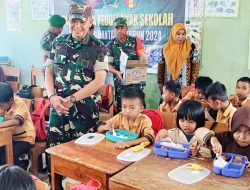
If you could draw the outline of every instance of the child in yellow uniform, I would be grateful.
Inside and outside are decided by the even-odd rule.
[[[181,90],[181,86],[179,82],[172,80],[168,80],[170,81],[166,81],[163,87],[163,92],[162,96],[163,100],[163,103],[161,103],[158,109],[161,112],[167,112],[176,113],[181,102],[180,99]]]
[[[248,96],[250,93],[250,78],[248,77],[243,77],[239,79],[238,80],[236,84],[235,95],[231,95],[229,98],[229,100],[233,105],[233,106],[237,108],[245,106],[249,106],[250,108],[250,98],[249,100]]]
[[[234,113],[237,109],[229,102],[225,85],[219,82],[216,82],[212,84],[206,89],[206,93],[205,95],[209,105],[212,109],[218,110],[216,121],[217,122],[227,123],[229,127],[229,130],[231,130],[231,121]],[[213,121],[215,120],[210,116],[208,112],[206,112],[206,119]]]
[[[205,99],[205,92],[207,87],[213,83],[213,80],[211,78],[204,76],[200,76],[196,79],[195,84],[195,89],[188,92],[185,97],[182,98],[182,102],[183,101],[192,99],[200,102],[203,103]]]
[[[20,163],[19,157],[24,154],[28,154],[30,148],[34,145],[35,141],[35,131],[33,123],[30,114],[29,110],[26,105],[22,99],[13,95],[13,91],[10,86],[6,83],[0,82],[0,116],[4,117],[4,121],[0,123],[0,128],[13,127],[13,150],[14,164],[20,166],[21,166],[21,161]],[[4,147],[0,147],[0,165],[5,163],[5,151]],[[0,134],[0,138],[3,134]]]
[[[152,128],[152,124],[151,120],[147,115],[139,113],[144,109],[143,105],[144,105],[145,96],[143,92],[139,89],[137,88],[131,87],[123,91],[121,99],[122,105],[122,111],[116,115],[108,121],[107,121],[105,125],[100,125],[98,128],[98,132],[104,132],[108,130],[112,130],[112,128],[116,128],[128,130],[136,133],[140,135],[138,139],[126,142],[122,141],[117,142],[115,145],[116,148],[121,148],[121,149],[130,147],[136,145],[137,145],[145,141],[149,141],[151,143],[155,142],[154,141],[154,132]]]
[[[196,130],[201,127],[205,126],[205,117],[204,108],[200,102],[192,100],[187,100],[181,104],[177,112],[177,116],[176,120],[177,128],[169,129],[170,130],[162,129],[158,132],[158,133],[156,137],[156,142],[161,139],[164,139],[170,137],[173,142],[190,144],[191,152],[193,157],[194,156],[211,157],[211,153],[209,149],[204,147],[203,146],[202,141],[198,141],[194,135]]]

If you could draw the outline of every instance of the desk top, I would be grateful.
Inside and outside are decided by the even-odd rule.
[[[120,161],[116,159],[116,156],[125,150],[121,150],[114,147],[114,143],[109,141],[105,139],[103,139],[103,140],[95,145],[80,145],[76,144],[72,141],[62,144],[46,149],[46,152],[52,155],[66,160],[71,161],[80,165],[83,165],[87,167],[107,174],[112,175],[123,169],[132,163],[130,162]]]
[[[135,163],[131,165],[117,174],[110,178],[110,189],[117,189],[122,188],[123,190],[128,189],[151,189],[164,189],[187,190],[214,189],[227,190],[232,189],[243,190],[250,189],[250,169],[246,169],[243,175],[239,178],[230,178],[219,175],[214,174],[212,166],[212,159],[202,160],[191,158],[185,160],[165,158],[151,154],[142,160]],[[168,173],[172,170],[187,163],[195,163],[207,168],[210,169],[211,172],[209,176],[198,182],[191,185],[182,184],[178,182],[174,181],[168,177]]]

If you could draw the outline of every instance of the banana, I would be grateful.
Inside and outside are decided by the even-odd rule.
[[[203,167],[197,164],[189,163],[186,165],[186,168],[193,170],[199,171],[203,170]]]
[[[134,147],[133,148],[133,152],[138,152],[142,150],[144,150],[142,149],[151,143],[148,141],[144,141],[146,142],[142,142],[141,144]]]

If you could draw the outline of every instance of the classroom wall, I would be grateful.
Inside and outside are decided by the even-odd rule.
[[[247,67],[248,61],[248,50],[250,27],[250,0],[240,0],[239,16],[236,18],[203,18],[204,29],[203,30],[203,37],[201,66],[200,75],[205,75],[210,77],[216,81],[220,81],[226,85],[229,93],[233,93],[236,80],[242,76],[250,76],[250,71]],[[22,0],[22,32],[13,32],[7,31],[6,24],[6,13],[5,2],[4,0],[0,0],[0,54],[9,56],[13,65],[21,67],[22,77],[22,84],[30,84],[30,70],[32,65],[38,67],[43,65],[42,59],[42,55],[40,47],[40,40],[42,35],[46,30],[48,26],[47,21],[31,21],[31,0]],[[149,108],[157,108],[159,103],[160,94],[158,88],[155,74],[148,74],[147,79],[147,85],[145,89],[146,97],[146,103]]]

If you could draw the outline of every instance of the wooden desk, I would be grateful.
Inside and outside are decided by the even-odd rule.
[[[6,164],[13,165],[13,149],[12,140],[13,128],[11,127],[7,127],[9,128],[1,128],[0,131],[1,136],[0,139],[0,147],[3,146],[5,146],[5,152],[6,160]]]
[[[110,178],[109,182],[109,186],[111,190],[136,190],[142,189],[145,190],[161,190],[165,189],[184,190],[199,190],[203,189],[220,190],[250,190],[250,169],[247,169],[243,175],[239,178],[230,178],[219,175],[214,174],[212,167],[212,161],[211,159],[204,161],[205,160],[191,159],[184,160],[176,159],[171,159],[153,155],[151,154],[142,160],[135,163],[125,169],[117,174]],[[183,165],[186,163],[196,163],[209,169],[211,172],[209,176],[198,182],[191,185],[187,185],[174,181],[168,177],[168,173],[172,170],[179,166]]]
[[[131,164],[131,162],[118,161],[115,157],[123,151],[113,147],[115,144],[105,139],[93,146],[76,145],[73,141],[66,143],[47,149],[46,152],[51,155],[51,166],[52,190],[56,190],[59,189],[59,177],[60,175],[69,177],[82,182],[86,183],[91,179],[95,179],[99,180],[102,185],[101,189],[108,189],[108,182],[109,178],[118,172],[125,168]]]

